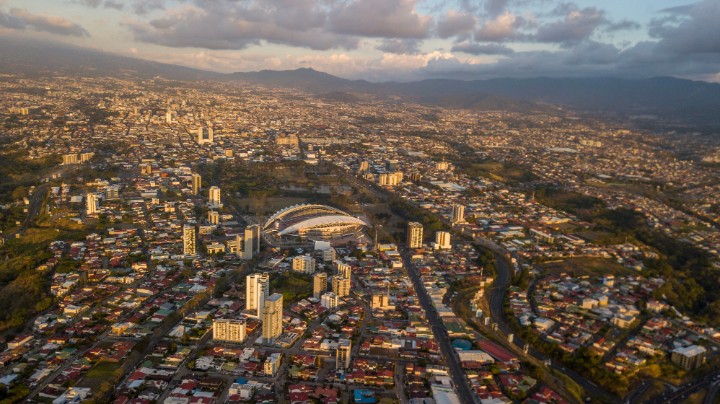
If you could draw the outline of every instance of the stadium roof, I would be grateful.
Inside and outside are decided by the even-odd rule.
[[[324,216],[313,217],[294,224],[282,230],[279,234],[282,235],[288,235],[297,233],[301,229],[307,228],[328,227],[335,225],[339,226],[352,225],[356,225],[369,226],[362,220],[353,216],[343,215],[322,215]]]

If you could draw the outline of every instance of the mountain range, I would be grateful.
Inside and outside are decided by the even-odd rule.
[[[392,98],[440,106],[484,110],[541,111],[551,106],[586,111],[619,113],[625,115],[653,115],[702,126],[720,127],[720,84],[666,77],[642,79],[628,79],[609,77],[583,78],[553,78],[541,77],[525,79],[506,78],[482,80],[429,79],[420,81],[375,83],[363,80],[348,80],[309,68],[281,71],[264,71],[224,74],[138,59],[65,45],[0,38],[0,72],[22,74],[30,76],[62,74],[66,75],[103,76],[144,79],[161,77],[172,80],[195,81],[201,80],[233,81],[278,88],[295,88],[315,94],[327,100],[350,102],[375,98]]]

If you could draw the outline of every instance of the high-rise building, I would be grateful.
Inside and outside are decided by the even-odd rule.
[[[260,225],[251,225],[246,228],[244,232],[242,258],[248,260],[253,258],[254,254],[259,253],[260,249]]]
[[[191,256],[196,255],[196,230],[194,225],[189,225],[187,224],[183,226],[183,252],[185,256]]]
[[[167,110],[165,115],[166,123],[168,124],[172,123],[172,112],[171,110]]]
[[[328,277],[327,273],[319,272],[314,275],[313,280],[313,297],[319,299],[323,293],[327,292],[327,281]]]
[[[270,278],[268,273],[255,273],[250,275],[246,276],[246,310],[256,310],[257,315],[259,318],[262,314],[263,306],[266,298],[269,294],[269,290]]]
[[[297,256],[293,258],[292,263],[292,269],[299,272],[311,274],[315,272],[316,266],[316,261],[312,256],[308,255],[301,256]]]
[[[358,173],[358,174],[366,172],[369,170],[369,162],[367,161],[362,161],[359,166]]]
[[[437,233],[436,231],[435,244],[435,248],[438,249],[451,249],[451,235],[449,232],[443,231],[438,231]]]
[[[320,305],[328,309],[333,309],[337,307],[338,305],[338,296],[333,292],[325,292],[327,293],[323,293],[320,297],[321,302]]]
[[[241,234],[237,234],[235,240],[236,250],[235,250],[237,257],[242,258],[243,256],[243,238]]]
[[[107,200],[114,200],[119,199],[120,196],[119,187],[118,185],[111,185],[113,186],[108,186],[105,191],[105,195]]]
[[[192,192],[194,195],[198,195],[202,187],[202,178],[200,174],[198,174],[194,173],[193,175],[192,173]]]
[[[262,337],[265,342],[271,342],[278,338],[282,333],[283,301],[283,294],[275,293],[265,299],[262,315]]]
[[[451,218],[451,222],[454,224],[461,223],[465,222],[465,207],[462,205],[453,205],[452,210]]]
[[[93,193],[88,193],[86,196],[86,214],[89,215],[93,215],[97,213],[97,204],[98,206],[97,196]]]
[[[341,339],[338,341],[338,345],[336,353],[336,370],[341,370],[345,371],[350,367],[351,361],[351,341],[347,339]]]
[[[219,213],[216,211],[211,210],[211,211],[208,212],[208,222],[212,225],[218,225],[219,223]]]
[[[220,188],[216,186],[212,186],[209,190],[209,202],[210,206],[214,208],[218,208],[222,206],[221,201],[221,192]]]
[[[337,272],[337,274],[341,277],[346,279],[350,279],[351,277],[351,266],[340,261],[334,261],[334,262]]]
[[[339,297],[347,296],[350,292],[351,280],[338,275],[337,275],[332,278],[332,291]]]
[[[407,244],[409,248],[421,248],[423,245],[423,227],[421,223],[415,222],[411,222],[408,224],[407,237]]]
[[[213,340],[217,341],[234,342],[243,342],[246,338],[246,321],[243,319],[217,319],[213,321]]]

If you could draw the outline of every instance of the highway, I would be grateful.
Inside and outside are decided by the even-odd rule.
[[[428,322],[438,343],[443,357],[450,370],[450,374],[457,394],[461,403],[479,403],[479,398],[470,388],[464,371],[461,366],[459,359],[451,345],[448,335],[438,314],[433,306],[417,270],[410,259],[410,253],[404,248],[402,248],[402,255],[404,264],[416,290],[419,301],[427,316]]]
[[[702,377],[682,385],[673,391],[664,393],[648,401],[649,404],[658,404],[681,403],[692,394],[702,389],[709,388],[708,393],[709,399],[712,401],[717,393],[717,385],[720,381],[720,369],[712,372]]]

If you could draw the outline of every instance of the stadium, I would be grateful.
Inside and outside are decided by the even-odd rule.
[[[277,212],[267,219],[263,227],[266,240],[273,245],[291,244],[323,240],[330,241],[334,244],[344,244],[350,242],[358,242],[365,238],[365,229],[369,226],[366,222],[343,211],[326,205],[308,204],[289,206]]]

